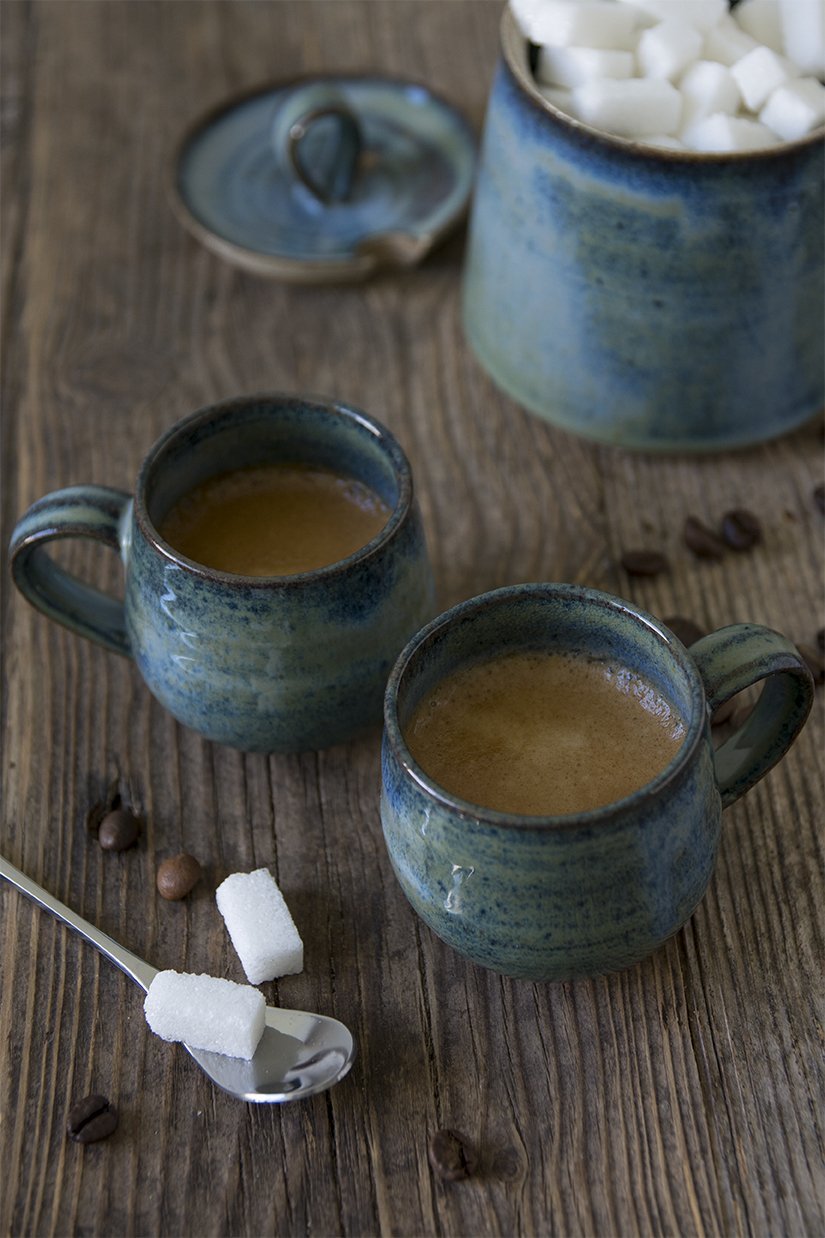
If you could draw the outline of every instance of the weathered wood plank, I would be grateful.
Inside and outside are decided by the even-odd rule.
[[[8,889],[0,897],[0,1161],[0,1234],[199,1234],[814,1234],[825,1227],[823,1156],[823,701],[790,758],[727,815],[716,875],[693,921],[650,961],[618,976],[554,986],[510,982],[461,962],[418,922],[400,894],[384,850],[377,813],[378,736],[325,753],[263,759],[215,748],[179,728],[149,697],[131,666],[49,624],[16,597],[3,577],[1,851],[82,913],[156,963],[241,977],[211,902],[214,885],[232,868],[269,864],[285,890],[306,944],[306,972],[266,987],[271,1001],[338,1014],[355,1030],[361,1053],[351,1078],[327,1095],[274,1111],[244,1107],[215,1092],[180,1053],[146,1035],[138,989]],[[659,615],[685,613],[708,627],[753,618],[810,644],[822,622],[822,518],[810,499],[823,467],[818,425],[761,448],[707,459],[657,459],[593,446],[547,427],[499,394],[466,348],[460,322],[461,236],[449,241],[422,269],[356,288],[298,289],[259,280],[226,267],[181,231],[164,198],[164,174],[179,134],[192,117],[233,91],[304,71],[374,68],[431,83],[481,127],[501,6],[481,0],[386,0],[105,4],[100,0],[4,0],[2,22],[3,538],[26,505],[49,489],[87,479],[129,488],[144,451],[167,425],[202,402],[265,387],[335,395],[371,411],[395,431],[412,459],[443,605],[503,583],[534,579],[576,580],[626,595]],[[696,562],[680,540],[686,514],[713,520],[737,504],[761,513],[765,544],[719,565]],[[93,1089],[112,1095],[122,1112],[117,1136],[85,1150],[63,1136],[68,1101]],[[146,816],[139,849],[104,855],[87,828],[88,816],[117,790]],[[481,1156],[478,1176],[457,1185],[436,1181],[426,1159],[427,1136],[445,1124],[465,1132]],[[201,889],[184,904],[162,904],[153,891],[156,862],[181,848],[199,854],[208,869]],[[617,564],[623,548],[647,543],[667,550],[673,569],[652,582],[629,579]],[[116,587],[115,557],[71,545],[59,557],[102,587]]]

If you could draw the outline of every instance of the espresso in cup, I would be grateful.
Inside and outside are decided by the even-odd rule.
[[[213,569],[246,576],[269,577],[308,572],[343,560],[371,541],[382,530],[392,512],[382,498],[359,479],[298,462],[279,462],[231,470],[208,478],[180,497],[160,524],[160,535],[185,557]]]
[[[647,678],[614,661],[560,653],[524,651],[460,667],[435,686],[418,704],[404,731],[409,750],[422,769],[444,789],[459,798],[495,811],[540,816],[586,812],[625,798],[654,779],[674,758],[686,734],[683,719],[667,697]]]

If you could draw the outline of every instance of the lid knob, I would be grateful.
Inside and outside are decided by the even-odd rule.
[[[362,129],[357,117],[340,92],[333,87],[320,83],[310,83],[296,88],[277,109],[272,121],[271,140],[276,159],[305,186],[313,196],[326,205],[344,202],[351,198],[363,144]]]

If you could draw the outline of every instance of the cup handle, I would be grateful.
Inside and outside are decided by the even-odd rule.
[[[103,542],[124,557],[127,548],[131,497],[124,492],[107,487],[87,485],[71,487],[53,492],[34,503],[22,517],[13,531],[9,547],[9,561],[14,582],[29,602],[51,619],[119,654],[131,656],[131,648],[126,629],[123,603],[88,585],[58,566],[44,550],[45,543],[58,538],[81,537]]]
[[[278,108],[272,122],[271,142],[276,160],[310,192],[314,198],[327,205],[347,201],[351,196],[363,143],[363,137],[360,122],[339,90],[323,83],[309,83],[295,88]]]
[[[738,692],[762,680],[766,681],[759,699],[746,722],[714,752],[715,770],[723,807],[729,806],[761,779],[786,753],[801,729],[811,709],[814,692],[813,679],[807,666],[795,646],[779,633],[759,625],[737,624],[717,630],[690,646],[689,653],[699,669],[711,713]]]

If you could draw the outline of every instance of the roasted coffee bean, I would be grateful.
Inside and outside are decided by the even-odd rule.
[[[470,1177],[476,1167],[476,1159],[463,1136],[449,1129],[442,1129],[432,1134],[428,1146],[428,1158],[433,1171],[444,1181],[456,1181]]]
[[[669,563],[665,555],[655,550],[636,549],[625,551],[621,557],[621,564],[627,573],[633,576],[654,577],[668,569]]]
[[[683,533],[685,542],[689,549],[699,558],[719,560],[725,555],[725,545],[719,536],[694,516],[688,516],[685,521]]]
[[[174,901],[182,899],[189,894],[202,875],[202,868],[198,860],[190,854],[183,853],[165,860],[158,867],[156,878],[157,889],[163,898]]]
[[[140,821],[131,810],[121,807],[108,812],[101,822],[98,834],[98,840],[101,847],[107,850],[120,851],[127,849],[135,844],[140,834]]]
[[[723,539],[728,546],[737,551],[747,551],[760,541],[762,536],[761,524],[756,516],[746,509],[733,509],[723,516],[721,528]]]
[[[815,504],[824,515],[825,513],[825,484],[819,483],[814,489],[812,493],[813,499]]]
[[[114,1132],[118,1124],[118,1116],[115,1108],[103,1095],[91,1094],[72,1105],[67,1116],[67,1133],[69,1137],[78,1142],[85,1144],[91,1143],[107,1137]]]
[[[681,616],[671,616],[663,620],[664,624],[668,627],[682,644],[688,647],[708,633],[691,619]]]
[[[797,644],[798,651],[807,665],[812,675],[816,685],[821,685],[825,680],[825,662],[817,649],[810,645],[804,644]]]

